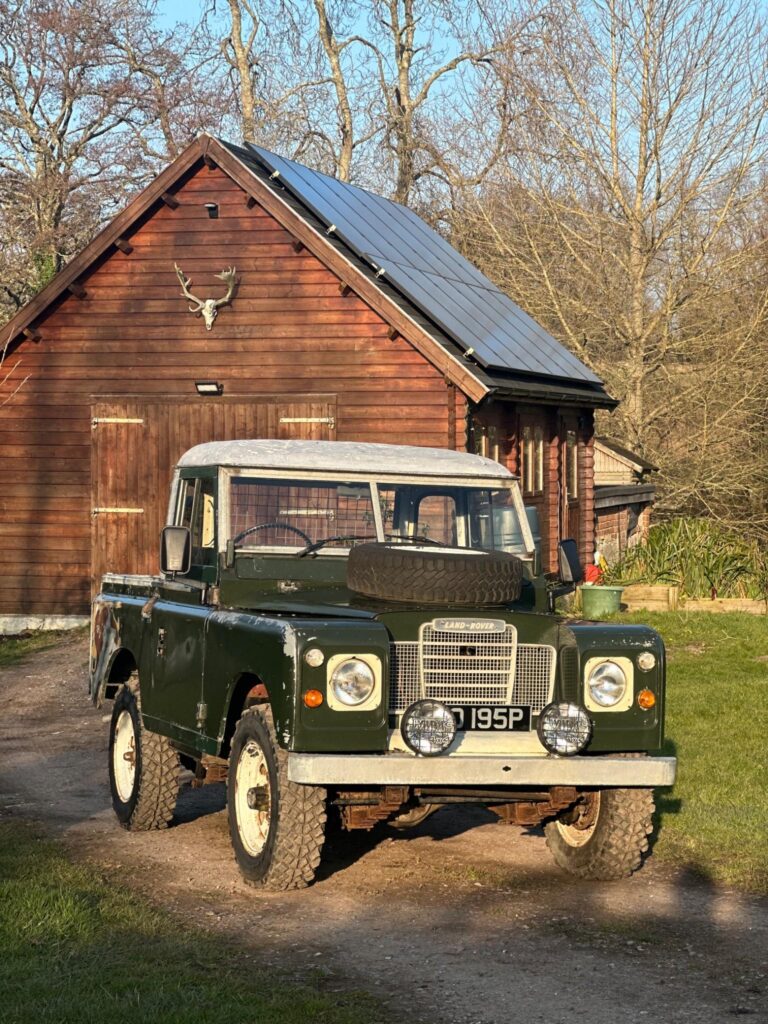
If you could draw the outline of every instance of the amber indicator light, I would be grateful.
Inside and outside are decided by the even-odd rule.
[[[310,708],[315,708],[320,706],[323,702],[323,696],[322,692],[316,689],[310,689],[304,693],[303,700],[306,706]]]
[[[650,689],[643,689],[638,693],[637,700],[638,705],[643,709],[647,710],[653,708],[656,702],[656,696]]]

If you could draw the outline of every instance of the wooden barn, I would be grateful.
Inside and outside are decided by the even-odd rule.
[[[0,506],[4,561],[0,605],[0,633],[31,625],[63,623],[87,614],[93,585],[103,571],[150,572],[157,570],[158,535],[165,516],[170,469],[183,450],[205,440],[245,437],[289,437],[389,442],[476,450],[505,463],[522,478],[526,502],[539,509],[546,568],[554,568],[558,539],[576,536],[586,558],[594,542],[593,419],[594,408],[614,406],[599,380],[410,210],[252,146],[241,148],[203,134],[166,169],[41,292],[2,329],[9,343],[0,392]]]

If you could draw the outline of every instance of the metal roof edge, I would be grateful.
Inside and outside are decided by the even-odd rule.
[[[614,410],[620,403],[608,394],[603,387],[571,386],[550,381],[545,382],[533,381],[506,381],[502,384],[491,378],[491,398],[502,401],[518,401],[527,399],[541,403],[563,405],[577,405]]]

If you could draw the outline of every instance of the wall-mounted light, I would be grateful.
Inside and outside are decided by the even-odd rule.
[[[199,395],[203,396],[214,395],[222,395],[224,389],[221,383],[213,381],[196,381],[195,384],[196,389]]]
[[[210,202],[204,204],[206,210],[210,219],[217,219],[219,211],[218,204]]]

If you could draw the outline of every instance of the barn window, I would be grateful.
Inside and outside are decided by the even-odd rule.
[[[494,425],[485,425],[475,421],[473,425],[474,447],[475,454],[486,457],[501,463],[501,448],[498,428]]]
[[[520,451],[520,476],[524,494],[539,494],[543,492],[544,486],[544,440],[542,426],[525,425],[523,428]]]
[[[566,492],[569,499],[578,499],[578,445],[576,432],[572,430],[568,430],[566,434],[565,459]]]

